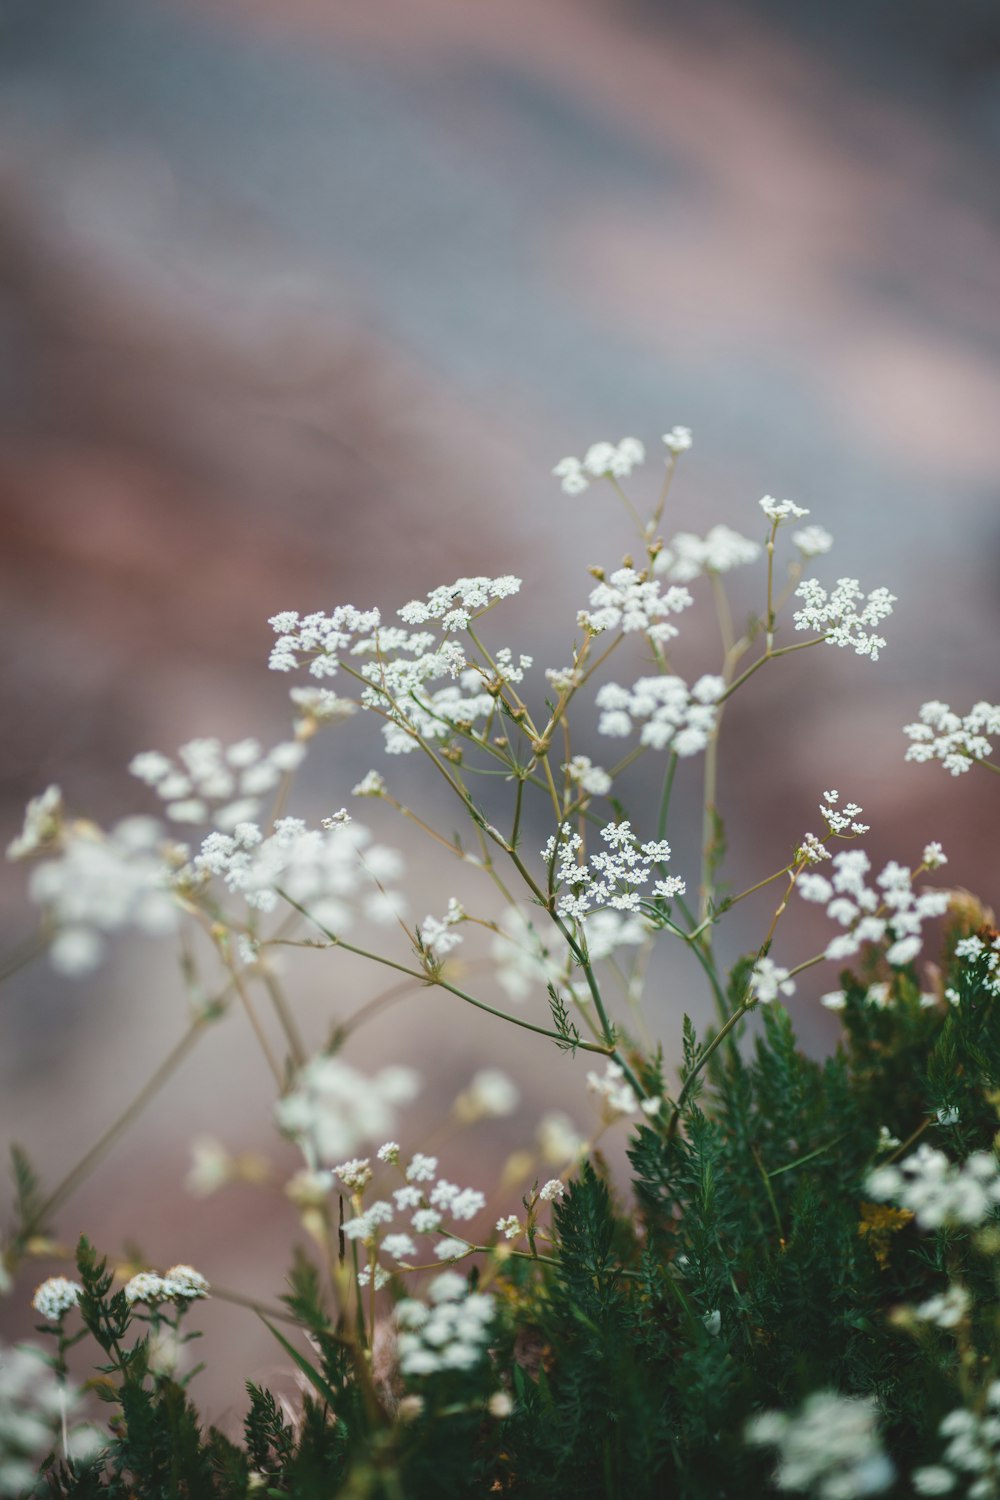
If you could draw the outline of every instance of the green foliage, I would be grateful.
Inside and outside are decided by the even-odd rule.
[[[327,1285],[308,1256],[296,1256],[283,1304],[295,1327],[267,1325],[301,1375],[305,1392],[294,1415],[252,1383],[240,1445],[202,1423],[185,1384],[152,1370],[147,1323],[115,1288],[108,1267],[84,1238],[78,1248],[81,1317],[98,1350],[96,1391],[106,1403],[107,1448],[95,1463],[48,1462],[43,1481],[53,1497],[235,1498],[254,1493],[317,1500],[336,1495],[391,1500],[475,1500],[487,1496],[708,1500],[775,1494],[773,1456],[745,1441],[746,1424],[761,1409],[792,1410],[817,1390],[876,1397],[885,1440],[908,1464],[937,1462],[934,1426],[966,1393],[972,1367],[996,1379],[997,1274],[1000,1242],[996,1229],[921,1228],[910,1215],[871,1201],[866,1183],[873,1169],[924,1141],[956,1161],[992,1148],[1000,1096],[1000,1004],[968,964],[948,965],[955,1003],[926,1003],[911,972],[896,973],[890,1005],[873,1003],[866,980],[844,973],[844,1041],[825,1062],[806,1057],[782,1005],[755,1006],[718,1046],[685,1016],[682,1028],[682,1108],[667,1105],[635,1130],[630,1146],[634,1203],[617,1203],[598,1157],[584,1163],[554,1208],[552,1244],[532,1235],[528,1257],[493,1261],[490,1288],[504,1310],[477,1367],[406,1379],[392,1369],[375,1374],[363,1324],[330,1315]],[[970,1306],[959,1337],[897,1313],[942,1292],[950,1283],[964,1287]],[[634,1060],[644,1090],[663,1092],[660,1053]],[[743,960],[729,978],[729,1001],[735,1013],[746,998],[748,965]],[[18,1169],[25,1204],[36,1189],[24,1163]]]

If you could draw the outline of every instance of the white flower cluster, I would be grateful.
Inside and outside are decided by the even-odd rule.
[[[842,808],[838,807],[839,793],[835,790],[828,790],[824,792],[820,810],[830,833],[839,837],[858,836],[870,831],[870,826],[858,821],[863,811],[861,806],[852,802],[846,803]]]
[[[795,591],[796,597],[803,600],[803,607],[794,613],[793,619],[796,630],[811,630],[823,635],[828,644],[854,650],[856,654],[877,660],[886,643],[884,638],[874,633],[872,628],[891,613],[896,597],[885,588],[878,588],[865,596],[856,579],[841,578],[829,594],[816,579],[804,580]],[[856,608],[858,601],[864,601],[860,611]]]
[[[759,959],[752,970],[749,981],[751,993],[759,1003],[770,1003],[778,997],[779,993],[790,996],[795,993],[796,986],[787,969],[776,965],[770,957],[766,956]]]
[[[931,701],[921,705],[918,721],[904,726],[904,733],[912,742],[906,750],[905,760],[923,763],[938,759],[953,776],[965,773],[978,761],[988,759],[994,747],[986,735],[1000,735],[1000,705],[992,705],[984,701],[977,702],[968,714],[962,717],[952,711],[947,703]]]
[[[458,682],[426,693],[423,689],[423,672],[428,669],[430,677],[439,676],[438,657],[422,657],[416,665],[398,660],[380,670],[380,687],[364,690],[363,699],[368,707],[380,706],[383,687],[397,704],[405,704],[405,713],[393,713],[393,719],[383,726],[386,754],[408,754],[419,747],[413,729],[426,741],[446,740],[456,729],[468,732],[497,709],[495,697],[484,689],[482,675],[474,669],[460,671]]]
[[[405,1377],[421,1377],[449,1372],[467,1372],[473,1370],[485,1359],[497,1310],[495,1299],[489,1294],[470,1291],[466,1279],[454,1271],[441,1274],[432,1281],[427,1289],[428,1305],[411,1297],[398,1303],[394,1310],[400,1373]]]
[[[818,525],[810,525],[793,533],[792,538],[793,543],[806,560],[829,552],[833,545],[833,537],[826,529]]]
[[[417,625],[435,621],[444,632],[464,631],[474,618],[485,611],[494,602],[518,593],[522,581],[510,574],[494,578],[482,576],[457,579],[453,584],[439,587],[431,591],[425,601],[417,600],[411,601],[396,612],[406,624]]]
[[[520,681],[531,659],[522,656],[516,664],[508,647],[496,653],[496,682],[479,670],[469,670],[465,652],[454,639],[439,640],[432,629],[412,631],[396,626],[382,626],[379,610],[361,611],[345,605],[328,614],[301,616],[292,610],[279,613],[269,621],[278,637],[269,662],[273,670],[291,671],[309,659],[309,671],[318,678],[335,676],[342,656],[368,658],[359,668],[369,685],[362,693],[362,705],[391,714],[385,729],[387,752],[404,753],[416,748],[415,733],[438,739],[449,733],[449,725],[470,725],[493,709],[493,698],[483,690],[484,679],[497,689],[504,681]],[[463,630],[492,604],[519,591],[521,581],[509,574],[493,578],[482,576],[462,578],[433,590],[424,600],[412,600],[397,612],[406,625],[430,624],[447,635]],[[431,691],[432,682],[461,677],[461,686]]]
[[[559,914],[580,922],[595,908],[609,907],[617,910],[636,912],[641,910],[642,896],[637,888],[647,882],[655,867],[670,860],[670,846],[665,840],[639,844],[628,820],[618,824],[610,823],[599,831],[609,849],[590,856],[589,863],[581,864],[577,858],[584,842],[579,834],[573,834],[557,846],[555,837],[551,836],[541,854],[547,865],[554,865],[555,886],[566,888],[558,903]],[[685,891],[685,883],[677,877],[669,876],[655,881],[650,892],[651,897],[669,900]]]
[[[521,1096],[519,1088],[509,1076],[498,1068],[486,1068],[477,1071],[466,1088],[461,1091],[454,1104],[454,1111],[457,1117],[467,1124],[486,1118],[500,1118],[512,1114],[518,1106]]]
[[[80,1283],[61,1276],[55,1276],[47,1279],[38,1286],[32,1298],[32,1307],[49,1322],[58,1323],[69,1310],[78,1304],[83,1288]]]
[[[330,615],[318,611],[301,617],[297,611],[283,611],[270,618],[269,622],[278,638],[271,652],[269,663],[270,669],[283,672],[294,670],[301,664],[300,658],[310,659],[309,668],[311,675],[320,679],[337,675],[340,654],[356,649],[356,638],[367,639],[379,626],[381,617],[379,610],[359,611],[353,606],[338,606]]]
[[[674,585],[662,593],[659,580],[644,577],[631,567],[622,567],[597,584],[590,594],[590,610],[581,611],[578,616],[579,625],[595,633],[618,628],[624,633],[642,632],[653,642],[662,643],[678,636],[677,628],[668,621],[667,616],[680,613],[694,602],[687,588]]]
[[[57,785],[50,785],[46,791],[28,802],[22,831],[8,846],[6,853],[8,859],[14,861],[26,858],[57,841],[62,830],[64,814],[61,790]]]
[[[300,818],[280,818],[266,839],[258,825],[249,822],[238,825],[232,834],[218,832],[208,835],[190,867],[180,873],[182,878],[220,878],[233,893],[241,895],[250,907],[265,912],[276,909],[279,889],[307,909],[316,922],[340,933],[351,924],[357,911],[373,921],[391,921],[402,909],[402,897],[387,887],[401,876],[403,865],[401,856],[390,847],[371,843],[371,832],[361,823],[329,820],[330,826],[321,830],[309,829]]]
[[[963,1407],[953,1410],[939,1423],[938,1434],[949,1441],[942,1455],[943,1463],[918,1468],[912,1475],[914,1492],[919,1495],[943,1495],[953,1493],[964,1477],[969,1487],[963,1491],[968,1500],[993,1500],[997,1492],[997,1477],[1000,1472],[1000,1381],[992,1381],[986,1389],[983,1413],[975,1413]]]
[[[603,796],[610,792],[612,785],[612,778],[602,767],[594,765],[590,758],[582,754],[575,756],[562,767],[570,782],[576,785],[586,796]]]
[[[993,937],[988,945],[981,937],[974,935],[959,941],[955,947],[955,956],[973,965],[977,965],[985,959],[980,981],[991,994],[1000,996],[1000,936]]]
[[[765,515],[770,521],[779,524],[791,518],[800,519],[810,514],[808,509],[800,507],[796,504],[788,500],[778,500],[767,494],[759,502],[761,508]]]
[[[689,689],[681,677],[667,675],[638,679],[631,689],[608,682],[599,689],[595,701],[602,714],[598,727],[601,734],[621,738],[632,732],[634,721],[643,721],[639,742],[657,750],[668,748],[681,757],[697,754],[706,748],[715,726],[717,701],[726,688],[721,676],[704,675]]]
[[[877,1009],[884,1009],[892,1003],[892,986],[889,982],[879,981],[869,985],[863,998],[863,1003]],[[820,1003],[830,1010],[842,1010],[846,1008],[846,997],[842,990],[836,990],[820,996]],[[937,996],[932,992],[921,994],[919,1001],[920,1007],[926,1009],[935,1007],[938,1003]]]
[[[985,1152],[975,1153],[958,1166],[940,1151],[923,1142],[917,1150],[900,1163],[876,1168],[867,1178],[867,1192],[878,1201],[892,1199],[914,1214],[919,1225],[926,1229],[936,1229],[946,1224],[974,1226],[983,1222],[1000,1201],[1000,1174],[995,1156]]]
[[[582,493],[594,479],[609,478],[619,479],[628,477],[634,468],[645,461],[645,449],[641,441],[633,437],[625,437],[616,445],[606,441],[600,441],[590,446],[582,460],[572,457],[563,458],[552,470],[553,476],[560,479],[563,492],[572,495]]]
[[[546,942],[531,915],[519,906],[509,906],[501,915],[491,949],[491,955],[500,984],[511,999],[521,1002],[537,990],[544,991],[550,983],[560,987],[565,981],[571,959],[561,938],[554,949]]]
[[[356,714],[359,706],[351,699],[343,698],[330,689],[310,686],[297,686],[289,690],[290,700],[298,711],[296,723],[310,725],[346,720]]]
[[[501,915],[497,934],[492,944],[492,955],[498,980],[511,998],[520,1001],[551,984],[570,993],[577,1003],[587,1003],[590,997],[586,984],[575,977],[572,955],[561,940],[553,949],[547,944],[530,916],[522,908],[511,906]],[[600,909],[587,912],[582,923],[590,960],[596,962],[611,957],[619,948],[641,946],[656,926],[640,913]]]
[[[466,913],[456,898],[452,897],[449,901],[446,915],[440,919],[428,914],[420,926],[419,935],[423,951],[434,964],[438,964],[455,948],[462,942],[462,936],[456,929],[466,918]]]
[[[914,1314],[919,1320],[931,1323],[943,1330],[951,1329],[963,1321],[970,1307],[970,1298],[968,1292],[960,1284],[952,1283],[944,1292],[931,1297],[913,1309]]]
[[[891,937],[885,956],[890,965],[902,966],[913,961],[922,948],[922,923],[945,914],[951,898],[949,891],[925,889],[918,894],[913,890],[911,870],[891,860],[876,878],[877,890],[867,885],[865,878],[872,865],[862,850],[844,850],[833,857],[831,877],[808,871],[800,876],[796,888],[805,900],[826,905],[827,915],[847,930],[829,941],[824,956],[830,961],[839,961],[857,954],[865,942],[879,943]]]
[[[454,1223],[470,1222],[486,1205],[486,1196],[477,1189],[460,1187],[437,1175],[437,1158],[416,1153],[404,1171],[405,1183],[388,1197],[364,1203],[364,1193],[371,1176],[368,1159],[351,1161],[336,1167],[332,1171],[351,1187],[356,1213],[341,1226],[345,1238],[362,1243],[369,1252],[368,1262],[358,1277],[363,1286],[371,1280],[373,1265],[376,1289],[384,1285],[390,1273],[377,1261],[380,1254],[406,1266],[418,1256],[418,1247],[413,1235],[446,1234],[434,1247],[433,1255],[440,1260],[460,1259],[471,1251],[469,1242],[454,1233]],[[391,1228],[400,1215],[408,1215],[407,1228]],[[393,1164],[400,1165],[396,1146]]]
[[[191,741],[178,750],[179,765],[157,751],[143,752],[133,758],[129,767],[132,774],[156,791],[166,805],[165,812],[173,821],[192,824],[208,823],[227,831],[257,816],[263,796],[276,788],[284,775],[297,769],[305,755],[305,746],[294,741],[282,743],[265,753],[257,740],[250,737],[224,749],[216,738],[204,738]]]
[[[374,1076],[365,1075],[336,1056],[319,1056],[310,1060],[299,1072],[294,1088],[280,1100],[275,1110],[280,1128],[299,1143],[309,1161],[329,1164],[354,1152],[363,1142],[386,1135],[393,1129],[396,1106],[409,1102],[418,1093],[419,1079],[413,1070],[397,1066],[384,1068]]]
[[[665,575],[670,582],[680,584],[691,582],[706,573],[726,573],[739,566],[753,563],[760,556],[761,547],[725,525],[717,524],[711,528],[704,538],[688,532],[678,532],[657,555],[654,565],[654,573]]]
[[[30,898],[43,907],[57,930],[49,951],[52,965],[62,973],[75,977],[92,971],[104,957],[106,935],[131,926],[149,936],[164,936],[176,930],[178,911],[170,889],[172,874],[163,857],[164,828],[154,819],[131,816],[104,833],[91,824],[76,823],[66,826],[55,857],[41,861],[32,871],[29,884]]]
[[[870,1398],[846,1397],[834,1392],[819,1391],[808,1397],[797,1413],[791,1415],[777,1411],[762,1412],[747,1425],[747,1440],[754,1445],[777,1447],[779,1460],[774,1482],[780,1491],[807,1491],[821,1500],[852,1500],[887,1490],[896,1478],[893,1464],[883,1450],[877,1428],[877,1408]]]
[[[123,1290],[126,1300],[131,1304],[142,1302],[152,1305],[168,1302],[182,1305],[209,1296],[209,1284],[205,1277],[191,1266],[180,1264],[169,1268],[163,1276],[150,1272],[139,1272],[127,1282]]]
[[[83,1405],[83,1393],[74,1386],[67,1386],[52,1368],[50,1357],[37,1345],[25,1344],[17,1346],[0,1346],[0,1497],[24,1497],[38,1493],[40,1470],[43,1459],[50,1452],[60,1431],[59,1448],[71,1462],[85,1462],[96,1457],[108,1439],[97,1427],[89,1423],[69,1425],[69,1419]]]
[[[586,1076],[586,1088],[600,1099],[603,1113],[610,1120],[642,1112],[651,1117],[657,1114],[662,1106],[662,1100],[656,1096],[646,1097],[640,1100],[619,1064],[609,1060],[602,1076],[591,1070]]]
[[[693,439],[691,429],[681,425],[675,425],[671,430],[662,435],[662,439],[669,453],[676,457],[680,453],[688,451],[692,447]]]

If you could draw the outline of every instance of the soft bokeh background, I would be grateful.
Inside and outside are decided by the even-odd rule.
[[[676,421],[696,430],[674,493],[669,525],[703,532],[719,519],[756,535],[762,492],[792,496],[839,539],[817,572],[886,585],[901,598],[879,666],[823,651],[769,668],[729,715],[723,762],[734,882],[743,885],[781,862],[831,784],[867,806],[873,856],[913,858],[929,837],[947,836],[952,881],[991,893],[990,785],[902,764],[901,726],[927,697],[997,700],[1000,593],[1000,15],[990,0],[841,1],[593,0],[282,0],[0,0],[0,501],[3,518],[3,841],[15,832],[25,799],[56,779],[74,809],[105,820],[149,805],[123,768],[139,748],[172,749],[194,734],[284,736],[288,683],[264,670],[275,609],[397,603],[464,572],[520,573],[526,590],[496,621],[494,638],[562,666],[591,562],[616,563],[628,542],[609,495],[565,499],[548,472],[562,454],[633,431],[651,445]],[[271,1081],[235,1016],[218,1029],[59,1217],[67,1241],[84,1228],[112,1253],[135,1241],[154,1265],[190,1259],[218,1282],[271,1298],[279,1291],[293,1220],[282,1199],[243,1188],[202,1204],[184,1193],[189,1141],[200,1130],[293,1164],[269,1134]],[[17,977],[3,998],[3,1134],[21,1137],[51,1183],[106,1124],[181,1033],[186,1011],[171,958],[125,942],[93,982],[71,986],[41,964]],[[589,1122],[581,1066],[419,993],[358,1036],[355,1058],[418,1059],[429,1084],[405,1137],[415,1147],[476,1066],[500,1062],[519,1077],[526,1097],[518,1118],[456,1139],[447,1162],[454,1176],[483,1186],[550,1105]],[[218,1305],[206,1311],[213,1373],[199,1378],[213,1418],[240,1410],[242,1377],[267,1378],[277,1361],[252,1317]],[[323,741],[303,778],[299,807],[314,817],[334,808],[378,755],[371,725],[354,723]],[[298,1005],[312,1043],[378,987],[362,969],[315,960],[300,973]],[[427,911],[472,893],[427,848],[382,822],[379,834],[403,841]],[[663,962],[650,1011],[670,1050],[681,1009],[704,1010],[687,966]],[[12,947],[32,922],[19,869],[4,873],[3,938]],[[830,1046],[834,1022],[815,1007],[821,976],[795,1002],[810,1047]],[[678,869],[694,832],[697,779],[688,774],[675,835]],[[25,1330],[30,1272],[0,1312],[5,1337]],[[761,910],[734,917],[729,956],[759,940]],[[717,651],[705,616],[684,665],[709,670]],[[421,781],[411,763],[391,766],[395,788],[416,801]],[[742,577],[735,592],[744,609],[757,599]]]

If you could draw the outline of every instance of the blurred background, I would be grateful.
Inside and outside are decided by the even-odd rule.
[[[825,650],[770,667],[728,714],[721,783],[736,888],[781,864],[829,785],[866,805],[872,857],[915,861],[928,838],[946,841],[949,881],[990,895],[997,865],[990,784],[904,764],[901,728],[931,696],[959,707],[1000,696],[1000,191],[1000,14],[990,0],[840,0],[504,0],[143,0],[0,0],[0,461],[4,844],[18,829],[25,799],[57,780],[73,810],[107,821],[151,804],[125,768],[134,753],[200,736],[284,738],[289,680],[266,673],[271,613],[351,602],[388,609],[462,573],[519,573],[525,591],[493,619],[493,639],[564,666],[590,563],[616,565],[631,542],[609,492],[563,497],[549,470],[560,456],[633,432],[658,454],[660,433],[677,422],[694,428],[664,529],[704,532],[719,520],[757,537],[763,492],[796,499],[839,543],[815,568],[825,583],[848,573],[900,596],[879,665]],[[112,1254],[133,1241],[155,1266],[190,1260],[215,1281],[273,1299],[279,1292],[295,1216],[279,1196],[241,1187],[203,1203],[184,1191],[192,1135],[205,1131],[294,1169],[269,1129],[271,1081],[235,1015],[214,1033],[59,1215],[68,1242],[84,1229]],[[184,1029],[185,1003],[170,954],[124,941],[98,977],[72,985],[38,963],[4,991],[2,1134],[23,1139],[47,1182],[56,1180],[125,1103]],[[480,1187],[551,1107],[589,1127],[584,1068],[421,993],[380,1018],[351,1045],[355,1062],[414,1060],[429,1081],[405,1136],[416,1147],[476,1067],[499,1063],[518,1077],[525,1098],[515,1118],[455,1138],[448,1174]],[[252,1316],[217,1304],[204,1312],[213,1367],[200,1383],[212,1419],[241,1411],[242,1378],[268,1379],[278,1362]],[[380,753],[373,724],[353,721],[318,743],[295,807],[312,818],[337,808]],[[297,977],[297,1005],[312,1044],[379,987],[364,971],[315,960]],[[671,1053],[682,1009],[708,1017],[689,968],[670,958],[657,970],[650,1019]],[[455,874],[376,809],[378,835],[404,847],[428,910],[443,912]],[[829,1048],[837,1027],[815,998],[835,981],[827,972],[801,985],[796,1014],[809,1047]],[[32,927],[22,868],[3,869],[2,935],[9,949]],[[698,775],[691,767],[680,791],[674,868],[695,855]],[[711,616],[699,613],[678,661],[691,676],[718,663]],[[739,908],[722,948],[729,959],[757,942],[770,911]],[[4,1337],[27,1331],[31,1270],[0,1308]],[[418,802],[423,782],[410,762],[391,765],[393,790]],[[738,617],[760,603],[750,570],[734,579]],[[634,807],[655,790],[639,776]]]

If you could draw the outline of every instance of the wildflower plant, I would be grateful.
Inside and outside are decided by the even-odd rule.
[[[866,814],[838,790],[819,788],[782,862],[738,892],[726,885],[718,755],[729,701],[790,654],[832,645],[877,664],[895,596],[852,577],[820,577],[834,540],[797,502],[765,496],[738,531],[667,532],[672,479],[692,436],[679,426],[664,435],[663,475],[646,509],[632,487],[647,454],[637,438],[598,443],[554,466],[567,504],[620,503],[629,533],[622,560],[590,569],[560,665],[544,668],[503,641],[501,619],[521,582],[511,575],[462,577],[383,614],[351,605],[271,616],[270,669],[291,678],[292,731],[278,746],[200,738],[174,754],[143,750],[130,763],[147,805],[105,830],[78,816],[56,786],[32,800],[8,856],[26,863],[49,962],[65,976],[93,971],[121,929],[181,947],[190,1019],[180,1043],[97,1144],[50,1187],[18,1151],[0,1282],[17,1296],[33,1259],[58,1265],[33,1295],[43,1345],[4,1356],[16,1416],[0,1420],[0,1494],[191,1496],[681,1496],[939,1494],[1000,1497],[1000,1136],[1000,935],[987,908],[940,883],[945,849],[930,836],[877,870],[865,849]],[[72,1275],[59,1237],[62,1209],[84,1177],[207,1032],[240,1011],[273,1074],[273,1123],[301,1158],[287,1181],[269,1159],[199,1137],[187,1185],[202,1205],[234,1180],[282,1191],[301,1229],[284,1293],[259,1305],[184,1264],[159,1271],[79,1245]],[[511,1157],[499,1183],[464,1180],[449,1135],[419,1140],[407,1112],[422,1082],[406,1057],[362,1069],[351,1041],[372,1005],[335,1016],[324,1048],[308,1047],[278,959],[294,947],[334,970],[342,951],[386,971],[392,985],[374,1002],[404,1004],[433,988],[579,1073],[590,1129],[551,1113]],[[242,1441],[205,1426],[194,1403],[186,1352],[205,1296],[231,1297],[262,1318],[303,1382],[294,1412],[251,1383]],[[294,776],[316,739],[356,714],[375,720],[378,761],[314,827],[294,811]],[[907,729],[908,759],[992,771],[1000,709],[981,702],[964,718],[932,702]],[[652,957],[665,944],[691,957],[715,1016],[702,1030],[673,1000],[673,1030],[655,1042],[642,1000]],[[489,1064],[456,1092],[449,1132],[524,1113],[519,1083]],[[429,911],[387,829],[399,818],[454,871],[453,895]],[[462,830],[445,832],[393,790],[400,755],[416,755],[453,802]],[[796,1043],[794,1016],[813,1005],[839,1014],[842,1038],[824,1062],[807,1057]],[[712,599],[720,637],[715,671],[687,670],[695,590]],[[83,1345],[97,1353],[88,1438],[71,1441]],[[741,902],[759,914],[755,946],[725,959],[729,913]],[[755,570],[759,605],[741,630],[726,589],[734,570]],[[675,830],[675,791],[700,782],[699,847]],[[614,1181],[599,1147],[610,1132],[627,1136],[629,1178]],[[830,925],[818,951],[804,951],[796,932],[811,905]],[[652,804],[631,770],[641,761],[660,784]]]

